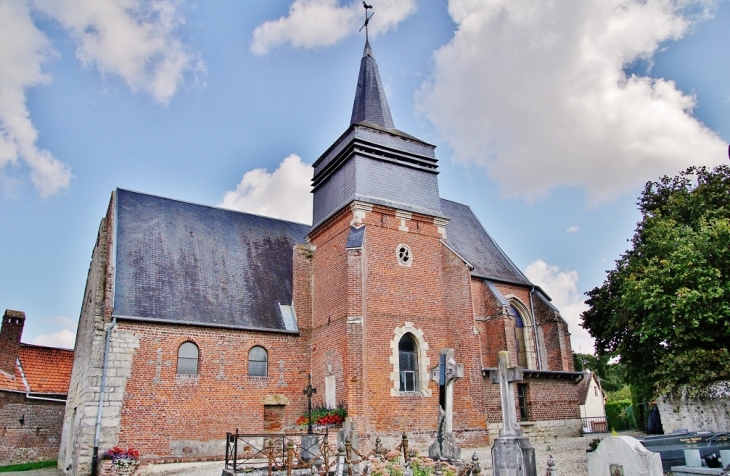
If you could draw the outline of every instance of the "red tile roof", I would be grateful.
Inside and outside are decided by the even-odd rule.
[[[71,350],[39,346],[27,344],[21,344],[19,351],[19,357],[23,373],[28,384],[30,393],[61,394],[67,394],[70,380],[74,356],[74,352]]]
[[[6,390],[24,392],[28,392],[24,384],[22,376],[19,369],[16,365],[14,378],[11,378],[7,373],[0,371],[0,390]]]

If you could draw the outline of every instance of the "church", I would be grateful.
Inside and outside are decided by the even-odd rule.
[[[197,460],[223,456],[226,432],[258,433],[291,431],[308,406],[304,390],[311,374],[315,406],[344,406],[361,448],[371,447],[376,436],[387,438],[407,432],[416,446],[429,445],[441,425],[462,446],[489,444],[501,425],[500,387],[491,383],[488,372],[496,367],[498,351],[508,350],[512,364],[521,366],[523,378],[515,387],[519,423],[528,435],[578,434],[581,427],[578,386],[583,374],[574,370],[567,324],[544,291],[529,281],[491,237],[467,205],[440,198],[435,147],[395,128],[371,45],[365,41],[349,128],[314,162],[312,226],[119,189],[112,192],[107,213],[101,221],[83,296],[58,463],[71,474],[89,474],[93,457],[114,446],[137,447],[142,461]]]

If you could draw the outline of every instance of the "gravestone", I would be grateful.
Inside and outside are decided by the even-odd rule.
[[[589,476],[627,476],[631,475],[654,476],[664,476],[660,455],[648,450],[635,438],[627,436],[610,436],[603,439],[595,451],[588,453],[587,462]]]
[[[452,430],[453,408],[453,390],[456,380],[463,377],[463,365],[456,362],[454,349],[443,349],[440,354],[439,363],[431,372],[431,379],[439,383],[439,397],[438,420],[436,439],[429,447],[429,458],[436,460],[447,460],[458,465],[462,451],[457,445]]]
[[[523,435],[516,416],[516,409],[514,397],[514,382],[522,380],[522,370],[518,367],[509,368],[509,353],[505,351],[499,351],[498,370],[490,372],[491,382],[500,384],[500,392],[503,424],[492,448],[492,463],[494,476],[537,476],[535,452],[527,437]]]

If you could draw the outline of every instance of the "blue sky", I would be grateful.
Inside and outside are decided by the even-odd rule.
[[[23,342],[72,347],[93,245],[112,190],[118,187],[199,203],[306,221],[312,202],[307,188],[310,165],[348,126],[363,43],[361,2],[327,0],[202,2],[167,0],[0,0],[0,307],[27,312]],[[575,350],[591,352],[591,341],[577,324],[584,292],[602,283],[606,271],[626,248],[639,216],[634,204],[644,182],[695,164],[712,165],[726,162],[730,134],[730,6],[729,2],[664,0],[567,0],[559,3],[522,0],[372,0],[376,14],[370,24],[371,41],[397,128],[438,146],[441,196],[468,204],[515,263],[550,294],[570,324]]]

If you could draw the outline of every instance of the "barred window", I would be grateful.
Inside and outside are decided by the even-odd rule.
[[[415,341],[411,334],[407,332],[400,340],[398,345],[399,357],[400,383],[400,391],[411,392],[415,392],[418,387],[418,372],[417,349]]]
[[[177,373],[179,375],[198,375],[198,364],[199,350],[197,345],[192,342],[187,341],[180,345],[178,350]]]
[[[248,376],[260,376],[264,377],[268,375],[268,355],[266,350],[260,346],[253,346],[249,352],[248,365]]]

